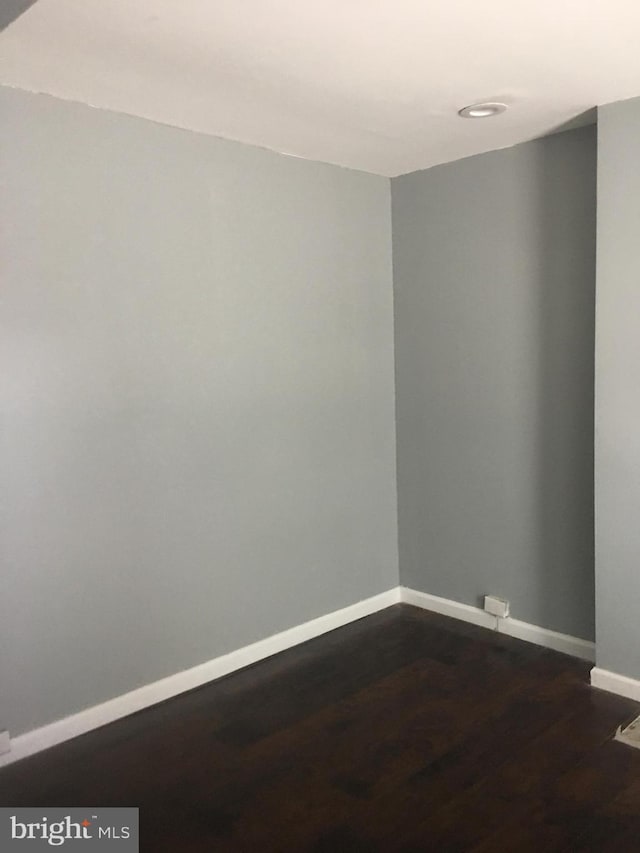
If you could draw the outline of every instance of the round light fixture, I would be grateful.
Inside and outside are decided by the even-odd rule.
[[[489,102],[487,103],[480,103],[467,106],[459,110],[458,115],[464,118],[485,118],[494,116],[506,111],[508,105],[501,103]]]

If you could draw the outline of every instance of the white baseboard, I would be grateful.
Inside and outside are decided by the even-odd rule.
[[[591,686],[597,688],[640,702],[640,681],[620,674],[596,667],[591,670]]]
[[[420,592],[416,589],[411,589],[407,586],[400,586],[400,598],[403,604],[412,604],[416,607],[420,607],[424,610],[429,610],[433,613],[439,613],[443,616],[449,616],[453,619],[460,619],[464,622],[469,622],[473,625],[478,625],[482,628],[490,628],[494,630],[496,626],[496,618],[478,607],[473,607],[469,604],[462,604],[458,601],[453,601],[448,598],[440,598],[436,595],[431,595],[427,592]]]
[[[494,630],[496,625],[496,618],[478,608],[401,586],[401,602],[424,609],[490,629]]]
[[[494,630],[498,621],[499,632],[590,661],[595,659],[594,643],[509,618],[499,620],[479,608],[403,587],[395,587],[380,594],[312,620],[257,642],[81,711],[75,714],[13,738],[10,751],[0,755],[0,768],[212,681],[347,624],[401,602]],[[591,685],[640,700],[640,682],[594,667],[591,678]]]
[[[515,619],[508,618],[499,620],[500,623],[498,629],[501,633],[546,647],[565,654],[591,662],[595,662],[595,642],[551,630]]]
[[[10,752],[0,755],[0,768],[7,765],[95,729],[221,677],[400,602],[400,589],[396,587],[382,593],[289,629],[184,671],[175,674],[69,716],[13,738],[10,743]]]
[[[576,657],[592,662],[595,660],[595,643],[507,617],[503,619],[498,619],[479,608],[435,596],[401,586],[401,598],[402,602],[458,619],[530,642]]]

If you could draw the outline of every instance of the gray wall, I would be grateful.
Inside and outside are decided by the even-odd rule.
[[[487,592],[511,599],[513,617],[584,638],[593,638],[594,602],[593,530],[593,363],[595,218],[595,130],[589,127],[392,179],[394,263],[400,574],[403,585],[476,606]]]
[[[596,388],[596,536],[597,666],[635,678],[640,678],[640,216],[640,98],[600,108],[598,116],[598,254],[597,277]]]
[[[4,29],[8,26],[36,2],[36,0],[2,0],[0,7],[0,31]]]
[[[397,585],[392,305],[389,180],[296,159],[54,99],[6,89],[0,91],[2,134],[3,273],[0,340],[3,375],[3,422],[1,451],[3,582],[0,598],[0,725],[18,733]]]

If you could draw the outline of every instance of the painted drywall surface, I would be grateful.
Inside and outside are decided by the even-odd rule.
[[[596,521],[596,608],[597,666],[634,678],[640,678],[640,384],[640,151],[640,98],[601,107],[598,117],[598,232],[596,357],[596,442],[595,461]]]
[[[41,96],[1,89],[2,122],[3,274],[1,349],[3,372],[2,491],[3,584],[0,599],[1,726],[15,734],[398,585],[396,512],[390,204],[388,179],[291,158]]]
[[[486,592],[510,599],[514,618],[592,640],[594,600],[593,527],[593,371],[595,213],[595,132],[592,126],[392,180],[395,312],[400,574],[403,585],[480,607]]]

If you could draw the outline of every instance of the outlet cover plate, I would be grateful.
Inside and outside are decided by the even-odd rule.
[[[509,601],[495,596],[486,595],[484,599],[484,610],[493,615],[500,618],[507,618],[509,615]]]

